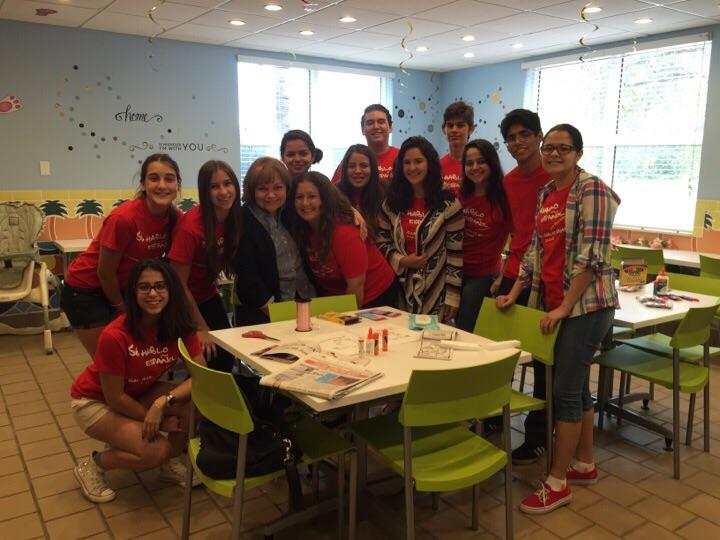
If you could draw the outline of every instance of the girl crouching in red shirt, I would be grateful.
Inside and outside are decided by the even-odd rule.
[[[76,466],[74,472],[84,495],[93,502],[110,502],[117,494],[105,482],[104,471],[115,469],[145,470],[160,467],[162,477],[178,484],[184,484],[185,468],[179,457],[187,443],[191,380],[175,385],[157,380],[179,359],[177,340],[182,338],[194,360],[204,365],[201,350],[186,297],[179,279],[166,263],[156,259],[139,262],[129,273],[125,312],[111,322],[100,335],[93,361],[77,378],[71,388],[71,408],[76,422],[87,435],[106,444],[108,448],[101,452],[95,451]],[[167,438],[159,432],[167,432]]]
[[[369,240],[363,241],[358,230],[353,224],[353,215],[349,205],[325,176],[316,172],[309,172],[300,178],[292,187],[289,199],[294,202],[295,212],[293,230],[300,251],[305,257],[319,289],[326,295],[355,294],[359,307],[396,306],[399,290],[394,273],[374,243]]]

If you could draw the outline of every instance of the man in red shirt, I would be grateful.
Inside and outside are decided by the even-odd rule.
[[[449,105],[445,110],[442,128],[448,142],[449,152],[440,159],[441,171],[443,182],[443,188],[450,190],[458,197],[461,181],[462,158],[463,150],[475,128],[474,117],[474,110],[472,106],[463,101],[457,101]]]
[[[366,107],[361,118],[361,130],[366,139],[367,145],[377,160],[380,182],[389,183],[392,178],[394,162],[399,152],[397,147],[390,146],[389,139],[392,132],[392,118],[388,109],[381,104],[372,104]],[[336,168],[331,181],[336,184],[340,179],[342,163]]]
[[[507,114],[501,123],[500,129],[509,152],[518,164],[503,178],[503,185],[512,215],[513,227],[508,256],[501,279],[494,284],[495,292],[502,295],[509,292],[518,276],[520,263],[532,239],[535,227],[535,218],[539,189],[552,180],[550,175],[543,169],[541,155],[539,150],[543,137],[539,116],[534,112],[524,109],[515,109]],[[525,442],[512,453],[513,462],[517,464],[526,464],[534,462],[546,452],[545,444],[547,429],[545,411],[530,411],[525,421]],[[545,400],[545,365],[533,359],[534,379],[533,397]],[[516,303],[527,306],[530,290],[528,286],[518,298]]]

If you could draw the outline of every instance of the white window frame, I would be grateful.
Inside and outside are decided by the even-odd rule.
[[[522,63],[521,68],[527,70],[524,98],[525,107],[532,110],[537,110],[540,99],[536,73],[540,69],[545,69],[570,64],[580,63],[580,56],[584,55],[585,61],[589,62],[624,56],[640,52],[681,45],[688,45],[701,42],[709,42],[712,50],[712,34],[708,33],[681,36],[664,39],[607,48],[567,55]],[[616,148],[620,146],[649,146],[667,144],[667,138],[659,138],[649,134],[639,142],[635,139],[630,140],[616,133],[613,137],[609,136],[604,146]],[[623,229],[665,233],[672,233],[685,236],[693,236],[693,219],[686,229],[665,229],[658,227],[648,227],[616,223],[615,227]],[[699,165],[698,176],[694,189],[694,203],[697,204],[698,189],[702,164]],[[603,160],[606,164],[615,160],[611,153],[606,152]],[[706,117],[709,104],[706,96],[705,113]],[[699,145],[702,153],[704,140],[700,140]],[[612,162],[608,168],[614,172]],[[612,184],[615,178],[610,178],[608,183]],[[711,54],[707,57],[704,62],[709,62]],[[572,117],[567,119],[572,124]],[[619,192],[621,199],[623,192]]]

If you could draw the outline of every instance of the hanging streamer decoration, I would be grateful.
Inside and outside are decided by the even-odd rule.
[[[159,31],[153,35],[148,37],[148,43],[153,47],[155,38],[166,31],[167,29],[155,19],[155,14],[156,10],[166,2],[166,0],[159,0],[159,2],[150,9],[148,10],[147,15],[151,22],[160,27],[160,31]],[[151,52],[148,56],[152,63],[154,60],[154,54]],[[151,68],[155,71],[158,71],[158,67],[154,66]]]
[[[404,64],[413,58],[414,58],[414,55],[407,46],[406,42],[408,38],[414,31],[414,27],[410,21],[405,21],[409,29],[408,33],[404,35],[401,39],[400,44],[401,48],[408,54],[408,57],[404,59],[400,62],[398,66],[402,73],[408,78],[410,77],[410,73],[404,68]],[[401,80],[399,82],[400,90],[402,94],[406,86],[405,81]]]
[[[579,39],[579,43],[581,47],[589,50],[589,52],[582,54],[579,58],[580,62],[585,62],[586,58],[590,55],[596,52],[596,50],[587,45],[586,40],[591,34],[599,30],[598,26],[592,22],[588,20],[587,15],[587,10],[594,5],[594,2],[589,2],[580,10],[580,16],[583,21],[584,22],[591,25],[593,28],[589,34],[583,36]]]

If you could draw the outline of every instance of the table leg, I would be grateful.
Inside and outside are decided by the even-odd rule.
[[[358,521],[364,520],[367,516],[368,505],[367,488],[367,444],[361,438],[357,437],[355,441],[357,457],[357,509]],[[369,405],[366,403],[359,403],[354,406],[353,413],[353,421],[357,421],[367,419],[369,415]]]

